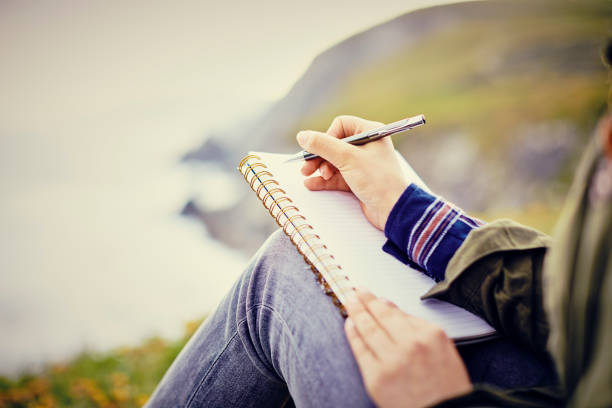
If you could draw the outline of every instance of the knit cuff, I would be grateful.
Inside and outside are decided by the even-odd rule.
[[[434,196],[412,183],[403,193],[393,208],[387,220],[385,227],[385,234],[388,239],[382,249],[405,263],[415,266],[437,281],[443,280],[446,267],[449,261],[468,235],[470,231],[483,225],[482,221],[468,216],[459,208],[439,197]]]

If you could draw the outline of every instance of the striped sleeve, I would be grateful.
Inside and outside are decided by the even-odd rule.
[[[468,235],[470,231],[483,225],[482,221],[468,216],[462,210],[450,203],[423,190],[412,183],[404,192],[393,208],[388,218],[385,228],[385,234],[388,240],[383,247],[384,251],[394,256],[398,259],[423,271],[437,281],[443,280],[446,267],[449,261]]]

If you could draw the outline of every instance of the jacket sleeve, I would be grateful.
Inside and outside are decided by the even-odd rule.
[[[551,242],[548,236],[509,220],[499,220],[472,231],[451,259],[446,269],[445,279],[434,286],[423,298],[433,297],[448,301],[482,317],[501,333],[518,341],[539,352],[545,351],[549,328],[544,309],[542,291],[543,284],[542,277],[543,261]]]

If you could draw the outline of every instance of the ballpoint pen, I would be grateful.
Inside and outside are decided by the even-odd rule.
[[[412,129],[425,124],[426,123],[425,116],[421,114],[416,116],[400,120],[383,126],[379,128],[360,133],[341,139],[346,142],[355,145],[362,145],[379,139],[388,136]],[[310,153],[306,151],[300,151],[286,161],[287,162],[302,160],[310,160],[319,157],[318,155]]]

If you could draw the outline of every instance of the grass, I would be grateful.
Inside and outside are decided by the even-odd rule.
[[[143,406],[167,369],[202,321],[191,321],[186,325],[184,337],[174,341],[168,341],[158,338],[153,338],[136,347],[126,347],[103,353],[83,353],[67,363],[50,365],[38,374],[26,374],[14,379],[0,377],[0,408],[52,408],[67,407],[86,408],[90,407],[109,408],[134,408]]]
[[[549,18],[519,16],[457,27],[436,33],[384,61],[356,72],[345,80],[335,98],[298,124],[297,128],[325,129],[335,115],[349,113],[386,122],[394,121],[411,113],[425,112],[430,120],[426,131],[432,138],[458,126],[467,131],[484,146],[505,141],[520,121],[541,121],[555,119],[569,119],[589,129],[594,123],[594,111],[606,102],[606,70],[602,66],[594,70],[572,70],[562,65],[568,62],[559,59],[564,51],[560,44],[589,44],[589,50],[575,57],[588,59],[597,67],[599,63],[599,38],[604,36],[598,31],[603,25],[604,17],[560,18],[554,15]],[[535,54],[528,58],[517,57],[522,54]]]

